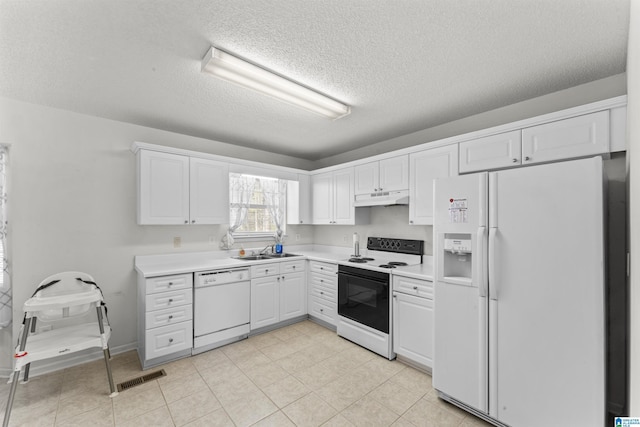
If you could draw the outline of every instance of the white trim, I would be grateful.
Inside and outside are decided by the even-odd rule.
[[[405,154],[409,154],[475,139],[526,128],[555,121],[566,119],[605,110],[627,106],[627,95],[620,96],[583,105],[550,113],[480,130],[462,134],[393,151],[377,155],[311,171],[310,174],[313,175],[327,172],[380,160]],[[416,132],[417,134],[425,130]]]
[[[229,163],[230,172],[250,174],[297,181],[298,179],[298,174],[308,174],[309,172],[304,170],[281,166],[274,165],[224,156],[166,146],[136,141],[132,143],[130,150],[135,154],[141,149],[205,159]]]

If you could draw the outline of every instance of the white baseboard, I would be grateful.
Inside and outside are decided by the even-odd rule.
[[[58,357],[46,360],[35,362],[32,364],[29,372],[29,377],[33,377],[58,371],[67,368],[104,358],[102,349],[92,349],[84,352],[79,352],[72,355]],[[118,354],[137,349],[137,342],[132,343],[116,347],[110,347],[110,351],[112,355]],[[13,374],[13,369],[0,369],[0,378],[8,378]]]

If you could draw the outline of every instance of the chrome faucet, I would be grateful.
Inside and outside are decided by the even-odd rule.
[[[274,245],[268,245],[258,253],[261,255],[265,255],[270,248],[270,253],[274,253]]]

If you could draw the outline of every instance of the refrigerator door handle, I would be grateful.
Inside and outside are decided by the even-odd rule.
[[[491,300],[497,300],[496,266],[495,264],[496,258],[495,254],[496,250],[496,240],[497,228],[491,227],[489,230],[488,261],[489,273],[488,271],[489,291],[489,296]]]
[[[482,226],[478,228],[476,238],[476,244],[475,273],[478,282],[479,294],[480,297],[486,297],[488,293],[486,271],[485,266],[487,261],[486,258],[486,227]]]

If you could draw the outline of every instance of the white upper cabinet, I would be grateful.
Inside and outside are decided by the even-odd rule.
[[[347,168],[333,173],[334,205],[333,204],[334,216],[334,224],[355,224],[355,219],[354,194],[353,179],[354,175],[353,168]]]
[[[609,128],[609,111],[607,110],[527,128],[522,130],[522,164],[533,164],[571,158],[602,154],[609,152],[610,133]]]
[[[333,207],[334,203],[333,196],[333,173],[329,172],[312,176],[312,206],[313,224],[332,224],[334,220],[334,216]]]
[[[211,224],[228,223],[229,202],[228,197],[228,166],[224,163],[174,154],[145,150],[139,150],[138,155],[138,223],[163,225],[180,224]]]
[[[607,110],[543,124],[522,129],[459,143],[460,157],[460,173],[480,171],[555,161],[608,153],[610,148],[610,134],[609,111]]]
[[[227,164],[206,159],[190,158],[190,223],[195,224],[225,224],[229,222],[229,170]]]
[[[460,158],[459,161],[459,172],[463,173],[475,171],[482,171],[513,166],[521,164],[521,130],[513,131],[459,143]]]
[[[354,206],[354,168],[346,168],[339,170],[313,175],[311,180],[312,204],[312,210],[313,224],[345,224],[349,225],[365,223],[369,222],[369,209],[365,208],[356,210]]]
[[[452,145],[439,147],[410,154],[409,219],[409,224],[433,224],[433,180],[442,177],[454,176],[458,174],[458,146]]]
[[[185,156],[145,150],[139,150],[138,155],[138,224],[186,224],[189,219],[189,157]]]
[[[298,181],[287,181],[287,224],[312,224],[311,199],[311,179],[309,175],[303,174],[298,174]]]
[[[355,167],[355,195],[368,194],[383,191],[387,191],[404,190],[408,189],[409,177],[409,160],[408,155],[403,155],[360,165]]]

